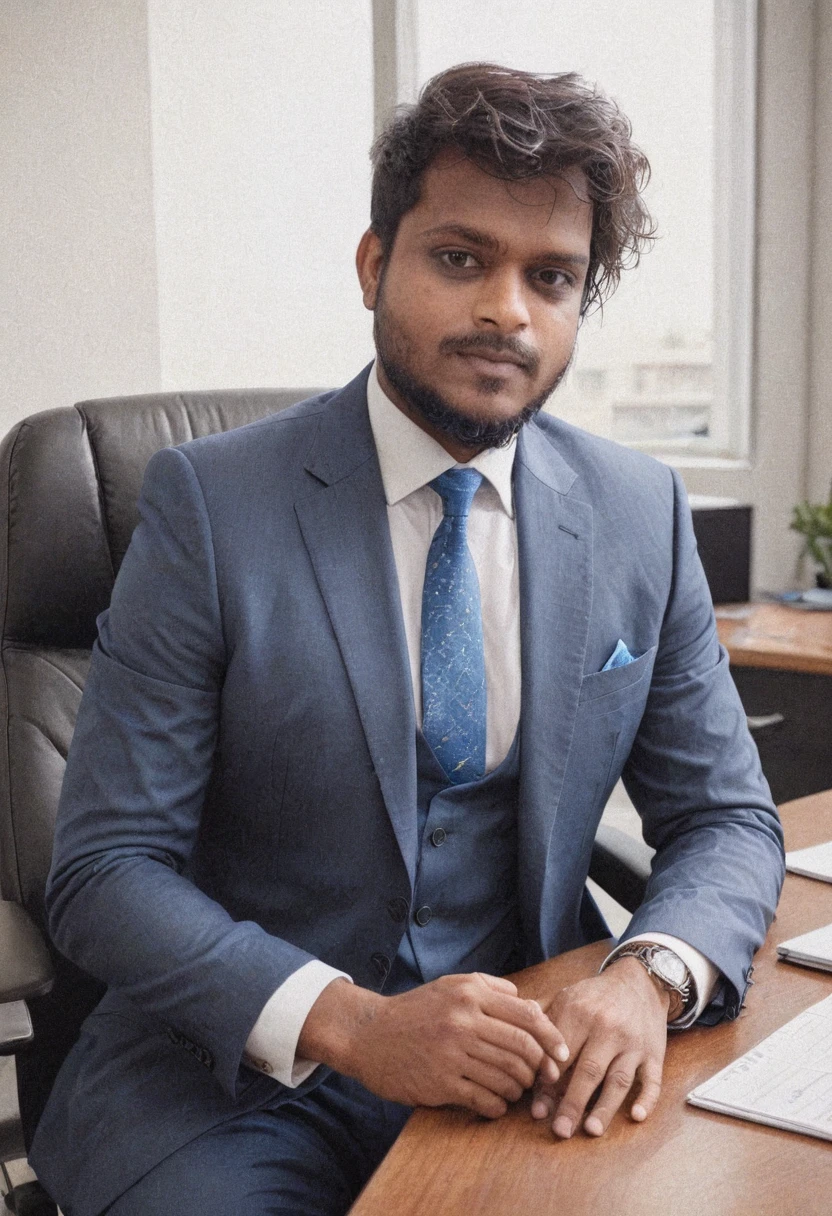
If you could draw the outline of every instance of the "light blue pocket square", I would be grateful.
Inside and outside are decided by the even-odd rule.
[[[632,655],[623,640],[619,639],[613,652],[601,670],[603,672],[627,665],[635,661],[635,656]]]

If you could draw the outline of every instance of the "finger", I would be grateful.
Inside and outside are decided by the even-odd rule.
[[[541,1060],[538,1073],[542,1080],[550,1084],[555,1084],[560,1079],[561,1071],[557,1064],[548,1055],[544,1055]]]
[[[608,1068],[598,1100],[583,1122],[584,1129],[590,1136],[600,1136],[604,1133],[632,1087],[639,1062],[639,1056],[634,1054],[616,1056]]]
[[[468,1055],[492,1066],[512,1077],[525,1090],[530,1088],[535,1082],[535,1069],[522,1057],[481,1040],[475,1040],[467,1048]]]
[[[463,1066],[463,1076],[469,1080],[499,1096],[507,1102],[517,1102],[522,1095],[524,1087],[513,1077],[498,1068],[474,1058],[470,1057]]]
[[[483,1117],[493,1119],[503,1116],[507,1110],[507,1102],[489,1090],[466,1078],[461,1078],[455,1088],[455,1103],[466,1108]]]
[[[638,1122],[644,1121],[654,1110],[661,1092],[663,1061],[651,1057],[643,1063],[640,1069],[640,1087],[639,1096],[632,1106],[630,1113],[632,1118]]]
[[[489,1015],[483,1015],[482,1020],[476,1024],[476,1037],[479,1041],[488,1043],[515,1056],[529,1066],[536,1075],[546,1059],[542,1048],[535,1038],[529,1033],[515,1026]],[[546,1070],[546,1074],[557,1073],[557,1066],[550,1059]]]
[[[487,986],[495,991],[511,996],[517,997],[517,986],[510,981],[501,977],[497,977],[477,972],[476,975],[480,980],[484,981]]]
[[[553,1115],[557,1098],[555,1087],[538,1077],[533,1088],[531,1107],[531,1116],[536,1119],[545,1119]]]
[[[542,1049],[545,1054],[555,1061],[566,1062],[569,1057],[569,1048],[561,1032],[544,1012],[537,1001],[509,997],[496,993],[483,1003],[483,1011],[493,1017],[515,1026],[531,1035]]]
[[[582,1120],[588,1103],[596,1089],[603,1081],[614,1054],[600,1044],[596,1044],[594,1050],[590,1051],[585,1047],[578,1059],[571,1079],[557,1110],[553,1124],[553,1131],[559,1138],[568,1139]]]

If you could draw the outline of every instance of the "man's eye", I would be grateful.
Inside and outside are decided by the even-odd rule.
[[[477,265],[476,259],[470,253],[460,250],[443,251],[440,257],[443,262],[454,269],[471,269]]]
[[[545,287],[557,288],[569,286],[572,281],[571,277],[561,270],[556,268],[546,268],[537,272],[537,278]]]

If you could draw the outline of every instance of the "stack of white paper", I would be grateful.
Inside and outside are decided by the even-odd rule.
[[[832,999],[831,995],[809,1008],[775,1032],[753,1049],[690,1093],[687,1101],[698,1107],[781,1128],[832,1140]]]
[[[786,853],[786,868],[791,872],[809,877],[832,882],[832,841],[822,844]]]
[[[832,923],[790,939],[778,945],[777,950],[778,956],[787,961],[827,971],[832,971]]]

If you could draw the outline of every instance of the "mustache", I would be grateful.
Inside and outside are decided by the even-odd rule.
[[[518,338],[510,335],[502,336],[486,332],[442,339],[439,350],[445,354],[459,354],[476,353],[486,350],[497,356],[509,356],[518,363],[530,375],[536,374],[539,366],[539,356],[536,351]]]

